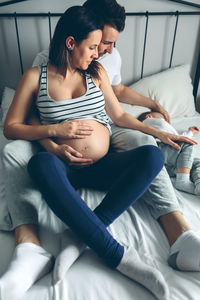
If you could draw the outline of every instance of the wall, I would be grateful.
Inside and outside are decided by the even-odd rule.
[[[171,16],[162,18],[159,27],[157,22],[160,17],[153,17],[149,19],[149,23],[144,70],[144,75],[148,75],[159,71],[168,67],[170,58],[175,21],[175,17]],[[127,17],[125,30],[120,36],[117,46],[121,54],[123,63],[122,68],[122,78],[124,83],[128,84],[139,79],[140,77],[145,24],[146,18],[132,17]],[[15,88],[21,75],[20,66],[19,64],[15,28],[13,19],[6,20],[0,18],[0,41],[1,49],[0,64],[1,68],[0,87],[0,93],[5,85]],[[44,18],[30,19],[24,18],[18,20],[21,46],[24,68],[25,70],[30,67],[36,53],[48,47],[49,43],[48,24],[48,20]],[[183,16],[179,18],[179,24],[177,33],[177,37],[172,65],[187,63],[191,63],[191,74],[193,77],[194,69],[197,59],[197,51],[195,51],[199,42],[197,39],[197,30],[199,22],[199,16],[193,18],[189,16]],[[49,0],[29,0],[27,1],[5,7],[0,7],[0,13],[15,12],[56,12],[61,13],[67,8],[73,5],[80,5],[85,1],[77,0],[61,0],[57,1]],[[124,6],[127,12],[160,11],[192,11],[197,9],[164,0],[118,0],[119,3]],[[58,19],[53,17],[52,24],[52,30]],[[200,89],[198,94],[200,95]]]

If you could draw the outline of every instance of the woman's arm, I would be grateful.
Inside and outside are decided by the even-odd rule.
[[[55,128],[50,125],[44,126],[38,125],[40,126],[32,126],[26,124],[28,116],[32,106],[35,101],[38,89],[39,77],[39,72],[38,68],[32,68],[25,72],[21,79],[17,88],[11,105],[8,111],[4,125],[4,134],[7,138],[12,139],[36,140],[47,137],[54,136],[55,132]]]
[[[150,135],[152,135],[158,138],[163,142],[172,146],[179,150],[180,146],[173,141],[184,141],[194,145],[196,142],[186,137],[176,135],[161,131],[141,122],[129,114],[125,112],[119,103],[113,91],[108,78],[106,71],[100,65],[100,87],[104,95],[106,103],[106,110],[108,114],[111,118],[114,123],[118,126],[140,131]]]

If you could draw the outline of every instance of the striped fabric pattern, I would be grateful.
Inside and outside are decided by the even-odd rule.
[[[40,69],[40,86],[38,95],[36,103],[40,116],[42,124],[53,124],[57,123],[76,119],[80,120],[87,119],[92,119],[97,121],[105,125],[110,129],[109,123],[109,119],[106,113],[105,108],[105,101],[102,92],[98,86],[94,82],[91,76],[87,75],[86,76],[87,91],[84,95],[77,98],[58,101],[51,98],[48,93],[48,70],[47,65],[43,65],[39,67]]]

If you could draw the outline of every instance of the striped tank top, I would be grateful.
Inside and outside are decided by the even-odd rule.
[[[106,113],[105,108],[105,101],[102,92],[98,86],[94,82],[90,75],[85,75],[87,90],[85,94],[77,98],[70,99],[57,101],[51,98],[48,93],[48,70],[47,65],[39,65],[40,73],[40,83],[38,96],[36,102],[37,108],[39,112],[40,118],[42,124],[53,124],[71,120],[79,120],[92,119],[97,121],[103,124],[108,128],[111,134],[109,122],[109,118]]]

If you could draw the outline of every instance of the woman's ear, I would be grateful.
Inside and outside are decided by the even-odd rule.
[[[72,51],[74,48],[75,44],[75,40],[73,36],[70,36],[66,38],[66,46],[69,51]]]

